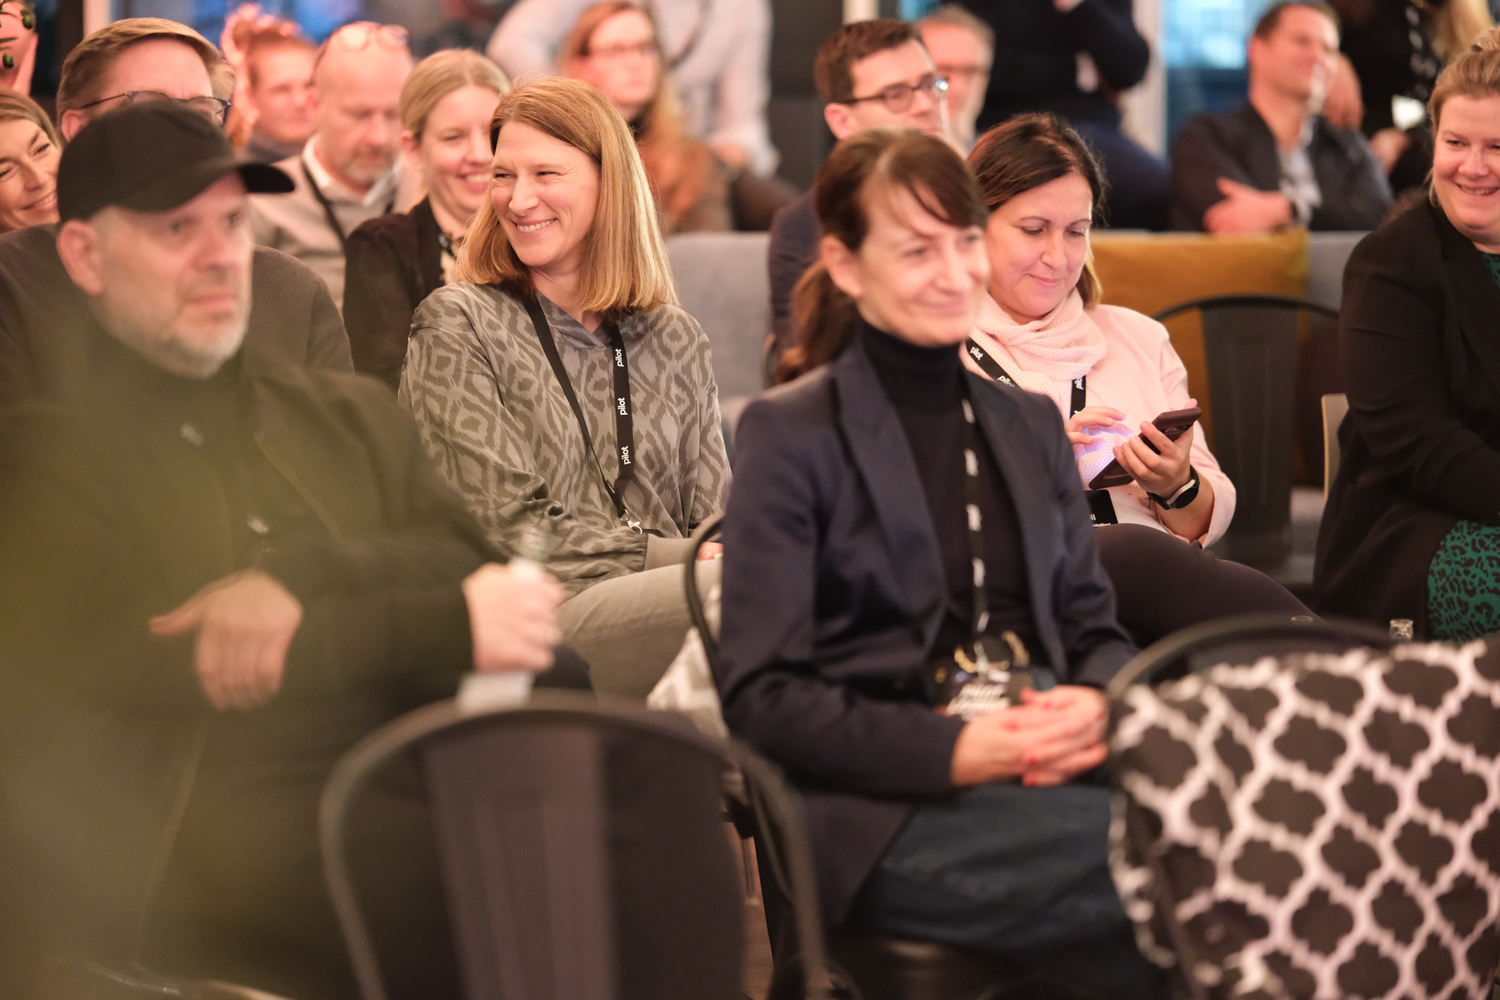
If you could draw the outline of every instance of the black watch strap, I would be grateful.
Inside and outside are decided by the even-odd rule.
[[[1189,506],[1197,498],[1200,487],[1200,478],[1195,468],[1190,465],[1188,482],[1170,497],[1164,497],[1151,493],[1147,494],[1154,503],[1166,510],[1175,510]]]

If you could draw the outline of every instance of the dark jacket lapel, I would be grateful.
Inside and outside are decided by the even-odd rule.
[[[1240,109],[1245,130],[1244,161],[1246,171],[1256,187],[1264,191],[1276,191],[1280,189],[1281,171],[1275,139],[1269,127],[1252,105],[1247,104]]]
[[[915,462],[898,416],[861,345],[856,341],[831,366],[837,400],[839,424],[877,513],[898,579],[894,581],[912,618],[924,623],[924,642],[930,646],[941,622],[946,588],[938,543]]]
[[[1033,436],[1006,393],[988,380],[965,369],[970,395],[981,431],[999,467],[1015,508],[1018,524],[1033,529],[1020,531],[1031,597],[1032,610],[1039,635],[1054,665],[1066,663],[1052,605],[1054,587],[1049,570],[1063,562],[1058,550],[1062,535],[1060,531],[1034,529],[1057,521],[1058,512],[1051,498],[1051,477],[1035,453]]]

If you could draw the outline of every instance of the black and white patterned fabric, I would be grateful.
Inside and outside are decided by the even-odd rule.
[[[1482,641],[1461,648],[1413,643],[1387,653],[1301,654],[1239,666],[1221,666],[1154,689],[1136,684],[1115,704],[1111,750],[1117,785],[1110,858],[1115,880],[1147,958],[1180,972],[1193,996],[1253,1000],[1276,998],[1489,998],[1500,948],[1495,930],[1500,898],[1500,658],[1484,658]]]

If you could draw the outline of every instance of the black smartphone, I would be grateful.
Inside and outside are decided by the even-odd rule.
[[[1191,427],[1201,416],[1201,407],[1196,407],[1167,411],[1160,414],[1151,422],[1171,440],[1175,441]],[[1124,485],[1132,482],[1133,478],[1116,459],[1110,462],[1089,484],[1088,489],[1095,490]],[[1139,436],[1153,452],[1160,452],[1143,434]]]

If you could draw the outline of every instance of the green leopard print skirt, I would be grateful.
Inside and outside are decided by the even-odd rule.
[[[1429,631],[1431,639],[1459,643],[1500,631],[1500,528],[1461,519],[1442,539],[1430,564],[1427,582]]]

